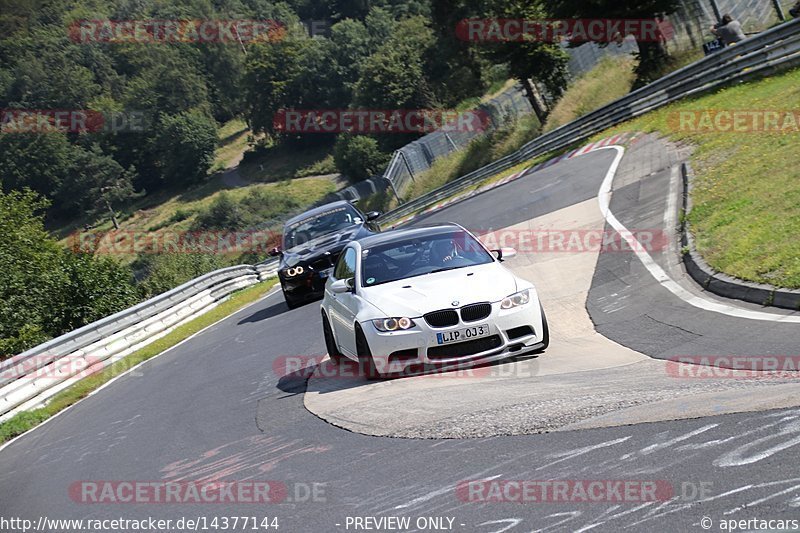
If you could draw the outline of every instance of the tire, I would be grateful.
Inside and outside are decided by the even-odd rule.
[[[359,325],[356,324],[356,351],[358,355],[359,365],[359,373],[367,380],[375,380],[380,378],[381,376],[376,366],[370,349],[367,341]]]
[[[329,356],[334,363],[338,364],[346,359],[346,357],[342,355],[337,346],[334,338],[330,324],[324,312],[322,312],[323,331],[326,348]]]
[[[544,310],[540,302],[540,308],[542,319],[542,342],[540,347],[536,351],[536,353],[544,352],[548,348],[549,344],[549,328],[545,314]]]

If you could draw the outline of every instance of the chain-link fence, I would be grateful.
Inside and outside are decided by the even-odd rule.
[[[669,17],[675,34],[671,41],[671,45],[680,50],[684,50],[688,48],[700,49],[704,43],[714,39],[709,28],[722,16],[728,13],[734,19],[740,22],[744,31],[749,34],[758,33],[781,21],[780,16],[789,17],[788,10],[795,0],[682,0],[680,9]]]
[[[778,9],[784,17],[790,18],[788,11],[798,0],[714,0],[682,0],[680,8],[666,19],[674,33],[668,38],[667,45],[671,51],[701,50],[704,43],[715,39],[710,30],[711,26],[717,22],[717,14],[714,7],[715,3],[720,16],[729,14],[741,23],[745,33],[753,34],[764,30],[781,21]],[[566,49],[570,56],[568,69],[571,76],[576,77],[590,70],[604,57],[635,54],[638,50],[635,40],[629,36],[620,44],[610,44],[606,46],[590,43],[578,47]]]

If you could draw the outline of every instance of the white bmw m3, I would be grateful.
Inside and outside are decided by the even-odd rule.
[[[359,363],[362,374],[368,378],[408,373],[412,369],[428,369],[449,370],[502,359],[547,348],[549,341],[548,325],[534,286],[508,271],[500,262],[516,253],[513,249],[488,251],[476,237],[459,225],[447,224],[433,227],[389,231],[352,242],[346,246],[326,284],[321,308],[324,338],[329,355],[336,363],[349,359]]]

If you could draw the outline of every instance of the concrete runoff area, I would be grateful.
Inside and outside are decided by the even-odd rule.
[[[800,384],[789,375],[778,378],[745,378],[745,374],[733,372],[721,378],[682,379],[674,362],[655,359],[624,346],[598,333],[587,309],[587,300],[600,253],[598,249],[572,252],[522,251],[518,256],[505,263],[515,274],[535,284],[547,315],[551,337],[550,348],[538,356],[513,359],[468,371],[367,382],[358,377],[345,378],[317,370],[309,380],[304,403],[308,410],[337,427],[370,435],[415,438],[458,438],[525,434],[693,418],[800,405]],[[597,200],[593,198],[505,228],[497,233],[533,230],[603,230],[606,225]],[[606,313],[621,301],[636,296],[628,294],[606,303]]]

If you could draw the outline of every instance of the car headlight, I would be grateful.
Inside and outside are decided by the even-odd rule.
[[[285,271],[286,276],[289,277],[293,277],[301,274],[304,272],[304,268],[302,266],[298,266],[294,268],[290,268]]]
[[[386,332],[401,330],[407,330],[415,326],[413,320],[407,317],[399,317],[395,318],[376,319],[372,321],[373,324],[379,331]]]
[[[509,309],[527,304],[530,300],[530,290],[526,289],[509,296],[503,300],[500,305],[500,309]]]

